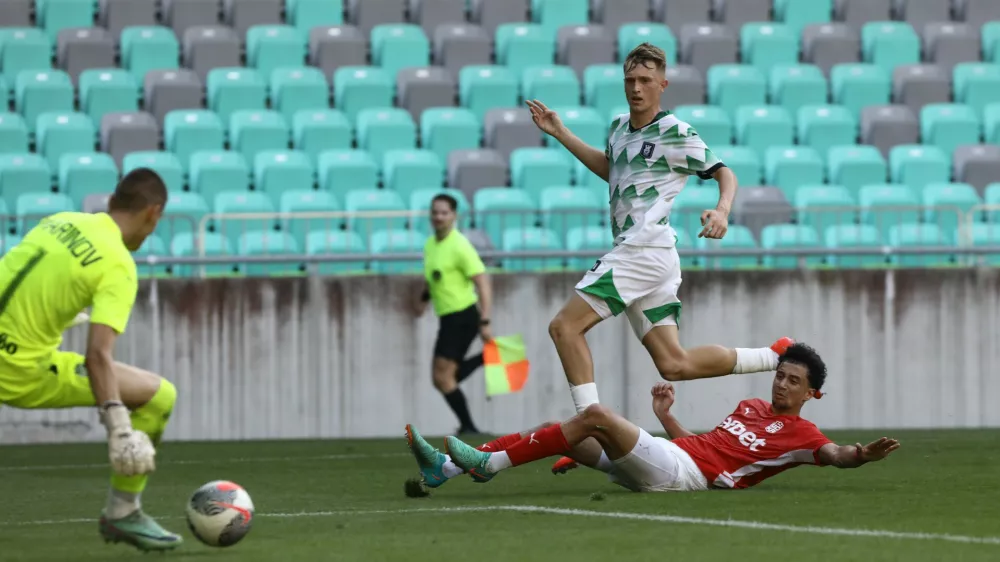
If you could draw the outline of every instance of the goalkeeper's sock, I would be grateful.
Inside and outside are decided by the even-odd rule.
[[[159,388],[150,401],[131,412],[131,421],[133,429],[144,432],[148,435],[154,446],[158,446],[176,401],[176,389],[174,385],[163,378]],[[124,476],[113,474],[111,478],[112,497],[116,491],[137,495],[143,491],[148,480],[148,475]],[[112,508],[112,498],[109,497],[108,506]]]
[[[740,374],[772,371],[777,369],[779,355],[769,347],[762,348],[735,348],[736,354],[736,363],[732,372],[734,374]]]
[[[479,446],[477,449],[481,451],[493,453],[503,451],[505,450],[522,439],[522,435],[519,433],[514,433],[499,438]]]

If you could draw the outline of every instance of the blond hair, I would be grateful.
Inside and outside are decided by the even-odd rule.
[[[666,55],[664,50],[648,42],[644,42],[634,48],[628,55],[624,63],[624,71],[627,73],[639,65],[649,68],[651,64],[657,71],[664,71],[666,68]]]

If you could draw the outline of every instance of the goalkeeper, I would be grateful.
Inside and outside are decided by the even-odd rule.
[[[137,269],[130,252],[137,250],[156,227],[168,198],[163,180],[150,169],[137,169],[124,176],[109,201],[108,212],[94,214],[63,212],[46,217],[24,237],[23,241],[0,259],[0,403],[17,408],[30,409],[85,407],[97,406],[101,422],[107,429],[109,457],[112,473],[108,502],[100,518],[99,532],[107,542],[125,542],[143,550],[168,550],[180,545],[181,537],[165,530],[141,511],[140,496],[154,467],[155,446],[161,438],[177,397],[174,385],[152,373],[113,361],[115,339],[124,331],[137,295]],[[59,350],[64,329],[88,319],[83,311],[91,306],[86,356]]]

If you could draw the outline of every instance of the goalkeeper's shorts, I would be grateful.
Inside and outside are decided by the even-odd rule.
[[[52,353],[48,361],[38,368],[26,368],[0,360],[0,403],[21,409],[46,409],[94,406],[96,403],[84,365],[84,357],[77,353],[57,351]]]

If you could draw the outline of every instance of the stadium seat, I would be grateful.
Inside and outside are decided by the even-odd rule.
[[[166,277],[169,273],[169,267],[165,265],[150,265],[145,261],[148,256],[161,256],[165,257],[169,255],[166,245],[162,238],[155,234],[150,234],[144,241],[138,250],[133,253],[136,263],[137,268],[137,273],[140,278],[155,277]]]
[[[596,190],[563,186],[550,186],[541,190],[538,200],[541,214],[541,226],[553,230],[561,239],[565,239],[570,229],[585,226],[602,226],[607,215],[607,206]]]
[[[430,108],[423,113],[420,123],[420,141],[423,148],[432,152],[443,160],[452,150],[469,149],[475,149],[479,148],[482,135],[482,126],[476,115],[470,110],[459,108]]]
[[[400,23],[405,21],[405,0],[348,0],[346,4],[347,21],[356,26],[365,34],[369,34],[376,25],[387,23]]]
[[[458,218],[457,223],[460,230],[468,230],[472,223],[472,217],[468,200],[462,192],[451,188],[420,188],[412,191],[409,196],[409,209],[412,213],[410,217],[410,228],[426,236],[430,235],[432,231],[429,214],[433,198],[440,194],[445,194],[454,198],[458,204],[457,209]]]
[[[255,70],[243,68],[217,68],[209,71],[207,83],[207,96],[208,108],[217,113],[223,123],[228,123],[233,113],[242,110],[262,110],[266,107],[267,87],[263,77]]]
[[[950,76],[940,66],[920,64],[922,65],[903,65],[896,67],[892,75],[893,83],[893,99],[895,103],[905,105],[915,112],[919,112],[922,106],[932,103],[948,103],[951,99],[952,89]]]
[[[758,238],[764,227],[771,224],[788,224],[794,219],[794,209],[781,189],[771,186],[762,186],[758,187],[739,187],[733,206],[732,213],[735,223],[746,226]]]
[[[104,115],[110,113],[124,113],[138,111],[138,99],[136,93],[138,89],[138,85],[132,75],[126,71],[118,69],[91,69],[81,72],[79,79],[80,110],[90,117],[94,123],[100,123]]]
[[[49,112],[39,115],[37,122],[37,144],[36,151],[47,159],[53,178],[58,172],[60,159],[63,154],[77,152],[89,153],[94,150],[97,136],[93,123],[87,115],[80,113],[64,112]]]
[[[348,192],[344,197],[345,209],[349,214],[347,220],[347,229],[357,232],[366,240],[370,240],[375,232],[386,229],[405,229],[409,218],[405,216],[406,206],[400,195],[394,191],[374,189],[355,189]],[[383,216],[357,216],[365,213],[383,213]]]
[[[765,105],[767,98],[767,85],[765,77],[761,70],[747,65],[715,65],[708,71],[708,95],[710,104],[719,106],[728,112],[730,116],[735,117],[738,108],[745,106]]]
[[[593,109],[588,107],[572,107],[548,106],[558,113],[564,125],[579,138],[591,146],[602,150],[607,147],[608,131],[608,122]],[[567,149],[553,137],[546,134],[543,139],[545,145],[559,152],[571,163],[575,159]]]
[[[715,144],[708,142],[711,149],[715,154],[737,176],[739,185],[754,186],[760,184],[763,177],[762,162],[760,157],[756,151],[748,147],[723,144]],[[701,180],[706,184],[714,184],[715,180]],[[699,135],[703,136],[699,127]]]
[[[694,247],[700,250],[712,250],[757,249],[758,245],[751,230],[743,225],[734,224],[729,226],[726,236],[721,240],[712,240],[705,238],[697,238],[694,242]],[[750,269],[759,267],[759,257],[751,256],[700,257],[694,262],[710,269]]]
[[[325,78],[318,69],[307,67],[303,68],[280,68],[273,70],[270,76],[270,93],[271,107],[283,115],[286,120],[291,122],[297,112],[304,110],[324,110],[329,107],[330,89]]]
[[[455,151],[449,154],[447,163],[448,169],[448,186],[460,190],[470,197],[478,188],[490,186],[505,185],[508,180],[508,160],[495,150],[484,149],[471,151]]]
[[[990,63],[1000,63],[1000,21],[989,21],[983,24],[981,32],[981,52],[983,60]]]
[[[189,187],[191,192],[199,194],[207,201],[215,201],[219,193],[229,191],[249,191],[250,168],[247,161],[239,152],[221,151],[206,151],[194,152],[191,156],[189,162]]]
[[[367,109],[359,113],[357,121],[357,140],[358,148],[370,152],[375,161],[379,162],[389,150],[416,148],[417,138],[416,125],[408,112],[397,108],[383,108],[381,109]]]
[[[35,17],[36,25],[45,31],[51,41],[55,41],[60,31],[69,28],[83,28],[93,26],[95,17],[96,3],[91,0],[35,0]]]
[[[346,114],[348,118],[353,122],[361,111],[372,108],[387,108],[393,106],[394,78],[380,68],[368,67],[342,67],[335,72],[333,81],[334,89],[334,106]]]
[[[574,69],[578,77],[582,78],[586,68],[592,65],[605,65],[615,63],[615,37],[601,25],[571,25],[560,28],[557,33],[557,63]]]
[[[7,80],[9,88],[13,88],[15,78],[21,71],[28,70],[36,71],[49,69],[52,65],[52,60],[53,43],[42,30],[31,27],[22,27],[18,28],[0,28],[0,65]]]
[[[737,143],[752,148],[763,158],[771,147],[792,145],[794,141],[794,123],[791,115],[783,108],[779,106],[762,106],[742,106],[736,111],[735,126],[736,139]]]
[[[676,197],[671,208],[671,213],[669,219],[670,223],[675,229],[687,232],[700,232],[701,228],[700,215],[707,209],[715,208],[719,198],[719,191],[710,187],[690,186],[682,190]]]
[[[303,33],[294,27],[282,25],[256,25],[249,28],[246,35],[247,41],[246,49],[247,65],[254,68],[264,77],[270,77],[275,69],[284,68],[299,68],[305,64],[306,54],[306,39]]]
[[[785,25],[767,22],[768,23],[746,23],[740,30],[740,43],[741,59],[745,64],[749,64],[768,74],[773,68],[783,65],[793,65],[798,63],[799,53],[799,34],[797,30]]]
[[[969,224],[964,228],[962,233],[964,245],[977,246],[984,246],[995,247],[1000,246],[1000,226],[993,224]],[[1000,266],[1000,253],[993,252],[989,254],[974,256],[968,261],[992,267]]]
[[[861,40],[860,35],[854,27],[843,24],[814,24],[806,27],[803,32],[802,62],[814,65],[820,68],[826,76],[831,77],[833,67],[844,64],[854,64],[860,62]]]
[[[955,181],[973,185],[981,194],[986,186],[1000,177],[1000,146],[993,144],[983,144],[981,145],[969,145],[959,146],[954,153],[953,164],[953,174]]]
[[[259,256],[273,256],[294,255],[301,252],[295,239],[288,233],[269,230],[246,231],[240,235],[237,244],[238,253],[242,256],[252,257]],[[248,262],[243,266],[247,276],[287,276],[301,272],[303,268],[302,263],[274,262],[262,263],[258,262],[252,263]]]
[[[533,66],[542,65],[550,66],[555,63],[556,43],[555,32],[537,24],[517,23],[504,23],[497,28],[495,38],[497,64],[505,66],[520,80],[526,69]]]
[[[913,144],[918,142],[920,133],[920,125],[916,116],[908,107],[900,105],[887,105],[883,106],[870,106],[863,109],[861,114],[860,143],[876,146],[884,155],[888,155],[892,148],[899,145]]]
[[[434,51],[433,58],[436,66],[440,66],[454,76],[458,76],[462,68],[466,66],[475,66],[488,65],[493,62],[493,35],[486,32],[477,26],[463,23],[445,23],[438,27],[433,36],[434,43],[433,47]]]
[[[973,186],[962,183],[935,183],[926,185],[922,191],[922,202],[925,207],[923,217],[924,222],[938,226],[945,238],[951,242],[957,242],[954,238],[959,226],[965,222],[965,217],[978,205],[982,205],[983,201]]]
[[[286,0],[286,21],[297,28],[302,34],[317,26],[326,26],[341,25],[343,21],[344,4],[343,0]]]
[[[475,223],[477,228],[484,231],[493,241],[502,241],[504,237],[504,230],[511,228],[530,228],[536,225],[536,205],[526,190],[501,187],[486,187],[477,190],[473,198],[473,207],[475,211]]]
[[[580,82],[575,73],[571,68],[563,66],[532,66],[525,70],[522,79],[522,99],[537,99],[543,102],[548,108],[580,106],[581,101],[581,91]]]
[[[363,67],[368,64],[368,37],[357,28],[351,25],[341,25],[337,26],[320,26],[312,27],[309,32],[309,46],[308,65],[318,67],[328,77],[335,75],[336,71],[343,67]]]
[[[862,28],[862,52],[863,60],[867,63],[879,66],[886,74],[891,76],[893,69],[900,65],[918,64],[921,60],[921,44],[920,39],[913,27],[907,23],[886,21],[884,22],[868,22]]]
[[[932,183],[947,183],[951,178],[949,159],[942,150],[934,146],[916,145],[900,145],[893,148],[889,155],[890,173],[891,182],[906,185],[915,190],[922,190],[925,185]]]
[[[188,171],[192,155],[200,151],[223,151],[225,136],[224,127],[222,122],[215,113],[205,110],[175,110],[166,115],[164,125],[164,143],[166,150],[176,154],[184,170]]]
[[[920,208],[921,203],[917,191],[905,185],[897,184],[873,184],[862,187],[857,198],[861,208],[860,223],[875,226],[882,238],[887,238],[891,227],[898,224],[919,222],[921,213]]]
[[[104,153],[91,152],[84,153],[74,153],[64,154],[59,161],[58,170],[58,181],[59,191],[69,196],[73,203],[75,208],[82,209],[84,201],[89,195],[112,192],[118,182],[118,169],[111,157]]]
[[[619,63],[609,65],[594,65],[587,68],[584,72],[584,96],[586,105],[595,108],[601,116],[606,115],[621,104],[624,78],[623,68]]]
[[[652,21],[666,23],[676,32],[687,24],[695,24],[712,21],[712,0],[690,0],[682,2],[678,2],[671,0],[652,0],[651,4],[652,12]]]
[[[407,0],[407,6],[410,21],[421,26],[425,33],[429,36],[433,36],[435,30],[439,25],[465,21],[466,0]]]
[[[959,145],[965,145],[978,144],[980,140],[980,120],[972,108],[968,106],[957,104],[931,104],[923,107],[920,113],[920,138],[925,145],[932,145],[941,148],[946,156],[951,156]]]
[[[628,54],[641,43],[648,42],[664,50],[668,67],[676,65],[678,48],[676,38],[670,28],[661,23],[643,23],[626,23],[618,28],[618,62],[623,64]],[[614,3],[604,0],[606,6]],[[639,22],[643,20],[635,20]]]
[[[383,228],[372,233],[369,245],[372,254],[388,254],[409,253],[416,254],[422,252],[425,244],[425,237],[416,232],[399,228]],[[382,274],[414,274],[423,273],[421,260],[394,261],[376,260],[372,262],[370,267],[372,271]]]
[[[57,67],[67,72],[73,82],[77,84],[81,73],[89,69],[107,69],[115,67],[115,41],[104,29],[97,27],[89,28],[65,29],[59,33],[57,40],[56,59]]]
[[[991,144],[1000,144],[1000,102],[986,105],[983,112],[983,133],[984,141]]]
[[[161,178],[169,191],[176,192],[182,191],[184,186],[184,170],[176,155],[170,152],[144,151],[129,153],[124,157],[121,170],[123,176],[138,168],[149,168],[156,172]]]
[[[912,223],[908,224],[898,224],[889,228],[888,243],[893,248],[922,247],[941,247],[941,253],[929,254],[896,254],[891,257],[893,263],[901,267],[907,268],[920,267],[918,268],[949,266],[954,265],[956,261],[956,256],[947,251],[952,248],[941,229],[936,224],[927,224]]]
[[[523,228],[514,227],[503,230],[502,249],[507,252],[528,251],[563,251],[563,246],[559,236],[555,231],[545,228],[529,227]],[[542,258],[502,258],[500,265],[503,269],[510,271],[543,271],[563,268],[563,258],[551,257]]]
[[[589,7],[589,0],[531,0],[531,10],[532,21],[554,32],[565,26],[586,24],[590,21],[588,15]]]
[[[495,108],[487,111],[484,126],[484,145],[500,152],[503,157],[508,158],[513,151],[519,148],[533,148],[542,146],[542,134],[532,120],[530,112],[527,108]]]
[[[113,113],[107,114],[102,118],[100,126],[100,150],[109,153],[120,167],[126,153],[134,151],[155,151],[159,149],[159,129],[154,117],[147,113],[138,112],[134,113]]]
[[[833,103],[847,107],[859,119],[863,109],[868,106],[883,105],[890,103],[891,88],[890,74],[878,66],[865,64],[840,64],[833,67],[831,71],[831,98]]]
[[[0,154],[25,153],[29,151],[29,137],[28,128],[22,117],[15,113],[0,113]]]
[[[249,30],[256,26],[265,25],[275,25],[281,23],[283,0],[222,0],[222,19],[225,24],[234,29],[237,35],[242,38],[247,36]]]
[[[530,0],[510,0],[506,2],[497,2],[490,0],[469,0],[467,4],[469,21],[478,25],[489,34],[495,34],[497,29],[503,25],[513,22],[521,23],[526,22],[530,7]]]
[[[824,234],[825,246],[830,249],[868,248],[873,249],[881,249],[884,245],[883,239],[878,229],[871,225],[865,224],[857,225],[849,224],[831,226],[825,229]],[[887,257],[882,255],[836,255],[832,254],[827,257],[827,264],[843,268],[853,268],[884,267],[887,263]]]
[[[863,24],[870,21],[888,21],[892,19],[892,5],[895,0],[834,0],[833,17],[836,21],[848,23],[859,27]]]
[[[168,198],[163,215],[156,228],[155,233],[165,240],[172,239],[181,234],[191,234],[199,232],[202,220],[209,212],[209,207],[204,197],[198,193],[194,193],[174,191],[168,193]]]
[[[169,28],[154,26],[137,26],[124,29],[121,35],[121,66],[135,76],[139,82],[144,81],[147,71],[156,70],[175,69],[179,68],[180,47],[175,35]]]
[[[815,249],[816,253],[803,256],[786,255],[780,256],[767,255],[762,258],[762,266],[777,269],[796,269],[802,261],[808,267],[822,266],[826,258],[822,254],[819,236],[816,230],[810,226],[800,225],[769,225],[761,231],[761,247],[768,250]]]
[[[161,5],[162,12],[161,16],[163,24],[171,26],[177,36],[183,38],[190,28],[201,26],[217,26],[220,22],[220,14],[219,5],[214,2],[205,2],[201,0],[162,0]]]
[[[31,17],[34,0],[4,0],[3,5],[4,9],[2,15],[0,15],[0,25],[10,28],[13,27],[24,27],[32,25]]]
[[[8,210],[16,210],[18,197],[23,194],[34,193],[49,193],[51,184],[51,176],[50,169],[45,159],[39,155],[31,153],[0,155],[0,195]]]
[[[37,193],[24,193],[18,196],[16,201],[15,212],[17,220],[16,233],[25,235],[44,218],[49,215],[60,212],[73,211],[74,207],[69,197],[64,194],[39,192]]]
[[[1000,102],[1000,62],[996,64],[974,63],[964,63],[956,65],[953,73],[954,95],[956,103],[963,104],[972,108],[977,115],[982,113],[990,103]]]
[[[924,60],[937,66],[948,72],[952,72],[956,65],[964,63],[978,63],[980,59],[980,53],[981,41],[974,30],[977,26],[960,24],[954,22],[942,21],[944,22],[928,23],[923,30],[923,44]]]
[[[478,117],[482,119],[488,111],[494,108],[513,108],[518,106],[518,80],[510,69],[500,66],[469,66],[462,69],[459,75],[459,99],[462,106],[469,109]]]
[[[794,115],[804,106],[826,104],[828,99],[828,84],[819,67],[812,65],[785,65],[772,68],[770,72],[768,92],[772,104],[782,106]]]
[[[733,138],[733,123],[731,118],[725,110],[717,106],[711,105],[686,105],[676,107],[673,112],[678,119],[691,125],[698,133],[709,147],[714,149],[717,145],[731,145]]]
[[[330,230],[310,231],[305,240],[306,255],[341,254],[365,254],[367,250],[366,246],[360,235],[354,232],[343,232]],[[336,262],[322,262],[315,264],[316,272],[320,275],[339,275],[366,272],[367,264],[363,261],[338,261]]]
[[[864,185],[881,184],[888,180],[888,165],[886,160],[875,147],[863,145],[852,145],[850,146],[835,146],[829,149],[827,157],[827,178],[830,183],[843,186],[847,188],[852,197],[856,198]]]
[[[722,25],[706,23],[690,23],[680,26],[680,62],[685,65],[689,65],[695,68],[703,75],[707,74],[712,66],[736,64],[738,57],[738,39],[734,31]]]
[[[254,231],[273,230],[278,223],[277,219],[261,218],[259,215],[273,214],[277,210],[269,196],[263,193],[239,191],[224,191],[217,194],[214,203],[213,212],[218,215],[227,215],[223,218],[217,217],[213,219],[215,232],[221,233],[238,249],[239,239],[244,233]],[[253,217],[241,217],[237,215],[258,215]]]
[[[74,97],[73,88],[68,75],[64,72],[59,70],[45,70],[39,71],[25,70],[17,73],[15,97],[15,108],[24,118],[30,132],[34,133],[39,115],[48,112],[74,112]]]
[[[268,150],[257,153],[254,162],[254,190],[269,195],[276,204],[280,202],[282,194],[287,191],[294,191],[313,188],[315,173],[311,162],[305,153],[292,150]]]
[[[797,139],[799,144],[809,146],[815,149],[825,158],[832,147],[856,144],[858,135],[858,126],[857,121],[850,111],[842,106],[830,105],[803,106],[798,112],[798,126]]]
[[[399,193],[404,201],[408,201],[414,191],[427,188],[442,189],[445,174],[444,165],[445,158],[429,150],[403,149],[405,150],[392,150],[385,153],[382,166],[382,175],[385,188]]]
[[[994,224],[1000,224],[1000,181],[987,186],[984,192],[984,203],[992,208],[986,212],[985,218],[987,222]]]
[[[991,22],[996,20],[1000,20],[1000,6],[990,0],[955,0],[954,5],[954,14],[957,20],[975,24],[977,27],[985,22]]]
[[[173,257],[189,257],[203,255],[207,257],[236,256],[235,245],[228,239],[218,233],[209,232],[199,235],[192,232],[180,232],[172,238],[170,250]],[[199,266],[189,265],[175,265],[171,268],[174,275],[178,277],[210,277],[231,276],[242,272],[241,264],[235,263],[230,264],[223,263],[219,264],[208,264]]]
[[[211,70],[215,68],[226,68],[237,67],[241,65],[241,46],[242,38],[236,36],[235,32],[227,27],[207,24],[190,27],[183,35],[178,35],[183,39],[182,54],[182,62],[183,66],[193,71],[202,82],[206,81]]]
[[[612,239],[607,227],[588,226],[571,228],[567,233],[565,247],[567,251],[575,252],[588,251],[594,254],[593,258],[587,257],[569,258],[567,265],[568,269],[582,272],[592,267],[596,259],[612,248]]]
[[[929,23],[949,21],[951,17],[950,2],[940,2],[936,0],[895,0],[893,7],[893,13],[894,19],[909,23],[914,27],[920,29]]]
[[[670,84],[661,97],[661,103],[666,107],[675,107],[681,105],[698,105],[706,103],[706,87],[704,78],[697,68],[689,66],[679,65],[671,67],[667,67],[666,76]]]
[[[374,26],[371,35],[371,50],[372,64],[378,66],[391,77],[395,77],[401,69],[409,67],[424,67],[430,65],[430,41],[419,26],[411,24],[395,24],[387,23]]]
[[[341,201],[346,193],[353,189],[377,189],[379,166],[370,153],[360,150],[352,150],[348,149],[324,151],[318,156],[318,189],[333,192]]]
[[[800,33],[804,27],[813,24],[820,24],[830,22],[833,10],[833,0],[809,0],[804,2],[800,0],[774,0],[774,21],[779,21],[793,29],[796,34]]]
[[[397,105],[410,112],[412,118],[417,122],[425,110],[436,107],[449,107],[455,105],[455,93],[458,89],[456,81],[448,70],[435,66],[430,67],[408,68],[400,71],[397,77]]]
[[[258,152],[268,150],[284,150],[289,147],[290,133],[286,120],[279,113],[272,111],[263,111],[243,110],[232,113],[229,123],[229,138],[231,150],[239,152],[245,157],[248,163],[253,163]]]
[[[337,110],[328,109],[324,110],[305,110],[295,113],[292,120],[293,128],[292,134],[294,148],[304,152],[309,156],[314,164],[318,164],[319,156],[322,152],[329,150],[345,150],[351,148],[353,140],[353,127],[344,114]]]
[[[204,88],[199,78],[193,72],[186,70],[152,70],[146,73],[143,85],[145,104],[145,110],[155,117],[157,123],[162,124],[167,113],[175,110],[186,109],[198,109],[202,107],[203,95]]]
[[[828,227],[844,224],[853,224],[857,222],[857,214],[854,210],[857,203],[846,187],[837,185],[803,185],[796,190],[794,202],[797,213],[797,223],[813,227],[819,232],[825,232]]]
[[[765,154],[765,184],[779,187],[790,201],[794,201],[794,193],[798,186],[824,183],[824,167],[823,160],[818,152],[813,149],[806,147],[786,146],[788,147],[770,147]]]

